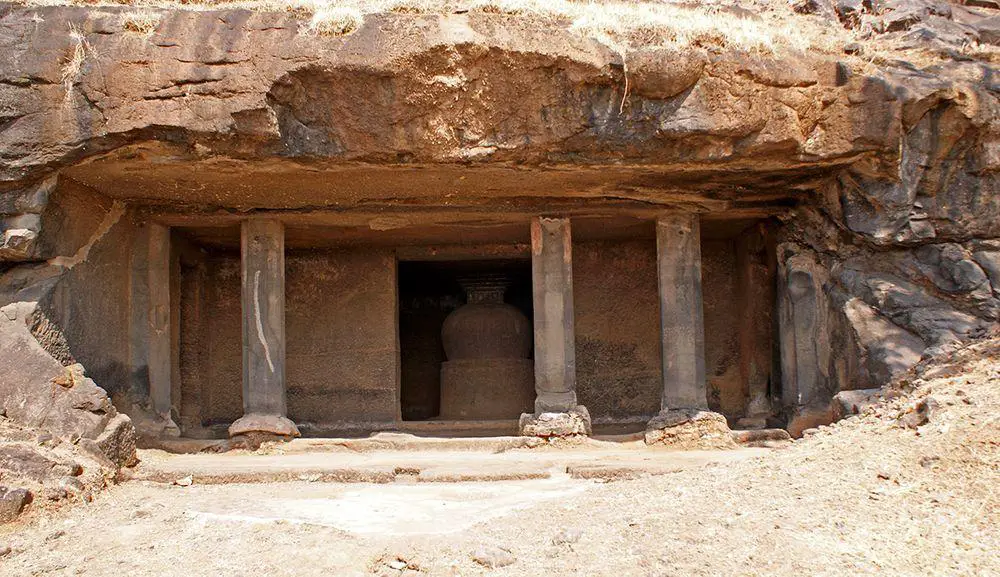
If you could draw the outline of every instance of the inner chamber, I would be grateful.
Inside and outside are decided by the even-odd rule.
[[[436,262],[399,262],[401,377],[401,411],[403,420],[517,419],[521,413],[533,410],[534,388],[532,353],[532,322],[531,265],[528,259],[506,259]]]

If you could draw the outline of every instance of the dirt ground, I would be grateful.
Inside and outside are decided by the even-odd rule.
[[[179,486],[136,479],[99,494],[93,502],[28,518],[0,529],[0,549],[12,548],[0,561],[2,575],[337,575],[574,575],[643,576],[694,575],[914,575],[1000,575],[1000,345],[994,341],[964,352],[954,365],[934,368],[923,378],[912,378],[913,392],[784,447],[738,459],[711,461],[644,479],[598,482],[557,474],[545,479],[471,483],[429,483],[351,484],[299,481],[271,483]],[[928,395],[938,404],[928,423],[914,430],[898,426],[896,418]],[[515,561],[505,567],[487,568],[472,559],[509,557],[496,549],[506,549]]]

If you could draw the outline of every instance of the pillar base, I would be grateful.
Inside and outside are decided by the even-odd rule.
[[[268,415],[256,413],[252,413],[243,416],[232,424],[229,428],[230,437],[252,433],[263,433],[288,438],[299,437],[300,433],[294,422],[287,418],[279,415]]]
[[[154,414],[146,407],[134,403],[126,413],[132,421],[134,427],[138,435],[146,439],[175,438],[181,436],[181,430],[175,423],[170,416]]]
[[[542,412],[538,414],[526,413],[521,415],[519,423],[519,434],[523,436],[547,438],[560,438],[588,436],[592,433],[590,412],[582,405],[578,405],[568,412]]]
[[[162,425],[160,436],[163,437],[176,438],[181,436],[181,431],[177,424],[169,417],[167,417]]]
[[[647,445],[665,445],[673,448],[690,449],[721,449],[736,448],[731,431],[724,416],[715,412],[699,409],[670,409],[662,411],[648,423],[644,438]]]

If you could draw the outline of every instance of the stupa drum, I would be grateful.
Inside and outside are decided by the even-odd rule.
[[[442,327],[442,338],[447,360],[441,366],[441,419],[511,419],[532,410],[534,398],[533,362],[529,357],[532,345],[532,325],[520,310],[502,300],[508,282],[501,276],[485,275],[461,281],[468,299],[466,304],[452,312],[445,320]]]

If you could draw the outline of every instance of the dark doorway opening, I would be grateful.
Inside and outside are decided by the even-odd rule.
[[[441,413],[441,364],[447,360],[442,338],[442,326],[449,314],[467,303],[467,295],[460,281],[471,277],[484,276],[500,276],[508,283],[504,295],[504,302],[517,308],[530,320],[532,316],[531,267],[530,259],[494,259],[488,260],[438,261],[401,261],[398,268],[399,290],[399,332],[401,356],[401,416],[404,421],[436,420]],[[518,415],[512,414],[510,419],[516,419]]]

